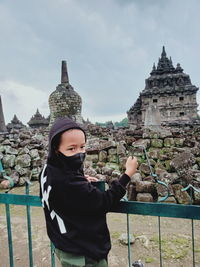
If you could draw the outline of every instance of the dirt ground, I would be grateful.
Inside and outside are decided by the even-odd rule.
[[[161,218],[162,251],[163,267],[188,267],[193,266],[192,257],[191,220],[165,218]],[[130,230],[136,240],[131,246],[131,261],[133,262],[140,259],[145,266],[152,267],[160,266],[159,258],[158,225],[158,218],[149,216],[129,215],[130,225]],[[26,222],[26,208],[21,206],[15,206],[11,205],[11,216],[14,257],[15,267],[29,267],[28,250],[27,224]],[[50,267],[50,243],[46,233],[45,223],[42,208],[32,207],[31,210],[32,235],[33,245],[33,255],[34,267]],[[120,243],[119,238],[122,233],[126,233],[127,222],[126,215],[111,213],[107,215],[107,219],[112,241],[112,249],[109,255],[109,267],[124,267],[128,266],[128,250],[127,246]],[[4,205],[0,205],[0,267],[9,267],[9,260],[6,221]],[[200,267],[200,221],[194,221],[195,229],[195,266]],[[30,194],[38,195],[38,183],[34,182],[30,190]],[[20,194],[24,193],[25,188],[20,187],[12,189],[11,193]],[[61,267],[57,259],[56,260],[56,266]]]

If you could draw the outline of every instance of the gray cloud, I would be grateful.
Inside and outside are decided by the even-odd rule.
[[[32,116],[32,111],[38,106],[44,114],[48,116],[48,96],[60,81],[60,60],[67,59],[69,74],[71,84],[83,98],[83,117],[92,117],[97,120],[103,117],[113,119],[118,114],[126,116],[126,112],[135,101],[143,87],[145,79],[149,76],[153,63],[157,61],[161,51],[162,45],[166,45],[166,50],[169,56],[171,55],[174,63],[180,62],[186,73],[190,74],[191,80],[195,85],[199,86],[199,67],[200,57],[198,45],[200,41],[199,26],[200,19],[198,13],[200,2],[196,0],[186,1],[175,0],[164,1],[152,0],[148,1],[110,0],[105,1],[79,0],[60,0],[56,1],[42,0],[30,1],[20,0],[16,2],[9,0],[0,2],[0,33],[1,37],[0,48],[0,81],[12,81],[21,86],[21,90],[27,90],[41,92],[42,98],[34,103],[29,99],[25,100],[34,107],[27,110],[26,117],[17,104],[15,110],[19,115],[20,119],[26,122],[28,117]],[[4,104],[8,121],[13,115],[13,109]],[[25,99],[16,95],[23,108]],[[16,99],[12,98],[9,102],[14,104]],[[1,94],[5,94],[5,88]],[[46,95],[46,104],[44,99]]]

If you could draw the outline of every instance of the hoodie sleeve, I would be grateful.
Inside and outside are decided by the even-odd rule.
[[[68,214],[75,213],[83,213],[85,214],[93,212],[100,212],[105,213],[111,210],[112,207],[116,205],[125,194],[126,192],[126,186],[130,180],[130,176],[123,174],[119,180],[113,181],[111,187],[107,191],[103,192],[94,186],[83,177],[79,176],[74,176],[70,181],[65,183],[62,188],[59,188],[59,184],[55,185],[54,189],[52,192],[52,201],[51,203],[57,211],[61,212],[61,214],[64,209]]]

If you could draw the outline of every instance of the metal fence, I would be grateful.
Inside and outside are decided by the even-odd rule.
[[[129,214],[147,215],[154,216],[158,216],[158,228],[159,242],[160,262],[160,266],[163,266],[162,249],[162,244],[161,225],[160,218],[163,217],[182,218],[191,220],[192,251],[193,258],[192,261],[192,266],[195,266],[195,238],[194,240],[195,233],[194,220],[200,220],[200,206],[188,205],[182,205],[162,203],[149,203],[129,201],[120,201],[119,205],[113,210],[111,212],[127,214],[127,226],[128,248],[128,259],[129,267],[132,266],[131,259],[130,243]],[[27,182],[26,187],[26,194],[22,195],[5,193],[0,193],[0,204],[5,204],[7,226],[7,230],[9,249],[9,255],[10,267],[15,267],[14,258],[13,245],[11,224],[10,205],[19,205],[26,206],[27,220],[28,237],[29,259],[29,266],[33,267],[32,239],[31,222],[31,213],[30,211],[31,207],[41,207],[42,205],[39,196],[29,195],[29,185]],[[55,262],[54,249],[53,244],[51,244],[51,267],[55,267]],[[96,183],[100,190],[105,190],[105,186],[104,182],[98,182]]]

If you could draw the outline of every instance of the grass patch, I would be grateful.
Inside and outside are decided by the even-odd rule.
[[[179,259],[183,259],[188,255],[189,251],[191,248],[191,241],[186,238],[175,236],[171,238],[169,237],[162,237],[161,243],[161,247],[162,251],[163,259],[174,259],[178,260]],[[157,247],[159,246],[159,237],[157,236],[153,236],[150,240],[156,248]]]
[[[188,253],[188,249],[179,249],[168,247],[163,247],[163,258],[166,259],[182,259],[186,257]]]
[[[118,239],[120,237],[120,233],[118,232],[113,232],[111,235],[112,238],[114,239]]]
[[[151,241],[155,243],[155,245],[159,246],[159,237],[157,236],[152,236],[154,237],[150,238],[150,242]],[[162,237],[161,244],[162,245],[168,244],[167,243],[167,239]]]
[[[150,263],[155,262],[155,258],[151,257],[147,257],[143,260],[145,260],[145,263]]]
[[[190,241],[188,239],[180,237],[178,237],[173,239],[170,241],[176,245],[180,245],[184,246],[189,247],[189,245]]]

